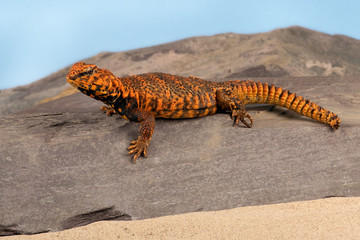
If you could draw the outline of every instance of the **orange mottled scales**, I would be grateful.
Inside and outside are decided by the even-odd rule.
[[[194,79],[186,77],[177,76],[163,73],[149,73],[147,74],[135,75],[121,78],[122,85],[131,86],[125,90],[128,92],[135,92],[138,94],[137,99],[137,104],[144,110],[152,113],[155,118],[190,118],[199,117],[214,113],[216,112],[216,87],[204,80],[198,79],[196,85],[193,84]]]
[[[73,86],[85,94],[106,104],[101,109],[109,115],[117,113],[123,118],[140,123],[140,131],[138,139],[132,142],[129,148],[129,154],[134,154],[134,163],[141,154],[147,158],[147,149],[153,133],[155,124],[155,118],[190,118],[201,117],[221,111],[231,111],[230,116],[234,121],[234,125],[238,125],[240,121],[251,129],[254,119],[246,112],[245,105],[260,103],[279,105],[328,125],[333,129],[338,129],[341,121],[337,115],[300,96],[287,90],[260,82],[244,81],[211,82],[193,76],[185,77],[162,73],[149,73],[124,77],[117,77],[109,71],[90,64],[81,62],[73,65],[67,76],[67,81]]]

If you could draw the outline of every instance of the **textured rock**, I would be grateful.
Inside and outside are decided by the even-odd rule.
[[[253,107],[250,112],[255,120],[254,128],[232,127],[232,122],[226,113],[196,119],[178,120],[157,120],[154,134],[148,152],[150,157],[138,159],[137,164],[133,164],[126,151],[130,141],[137,137],[139,125],[122,119],[117,116],[108,117],[99,111],[101,103],[79,93],[29,109],[21,113],[6,116],[0,120],[0,145],[1,157],[0,180],[0,234],[16,234],[59,230],[103,219],[141,219],[188,212],[225,209],[248,205],[254,205],[314,199],[335,196],[360,196],[360,108],[360,83],[356,77],[314,77],[310,78],[296,78],[266,79],[268,81],[292,90],[339,114],[342,121],[340,129],[335,132],[325,125],[278,107],[271,111],[261,111]]]

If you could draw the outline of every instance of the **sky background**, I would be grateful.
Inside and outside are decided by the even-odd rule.
[[[354,0],[300,0],[296,1],[286,0],[232,0],[120,0],[116,1],[104,0],[97,1],[55,0],[51,1],[45,0],[0,0],[0,89],[8,88],[33,82],[75,62],[103,51],[122,51],[154,45],[194,36],[210,35],[227,32],[242,33],[251,33],[266,32],[274,29],[296,25],[331,34],[341,34],[360,39],[360,1]]]

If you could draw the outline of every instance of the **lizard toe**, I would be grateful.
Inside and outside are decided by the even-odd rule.
[[[106,113],[107,116],[111,116],[117,112],[112,108],[106,106],[102,106],[100,109],[101,111]]]
[[[233,124],[233,126],[235,126],[239,124],[239,120],[240,121],[246,126],[250,128],[251,128],[254,121],[252,117],[245,111],[244,110],[240,110],[236,109],[237,110],[233,110],[231,116],[234,121]],[[244,119],[247,118],[250,120],[250,123],[249,123]]]
[[[128,149],[129,150],[131,150],[128,153],[129,155],[134,154],[133,158],[135,163],[136,163],[136,160],[142,153],[144,157],[147,157],[147,149],[149,142],[150,141],[142,140],[140,137],[136,140],[131,142],[131,144]]]

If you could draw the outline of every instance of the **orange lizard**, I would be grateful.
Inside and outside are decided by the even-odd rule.
[[[231,111],[231,117],[234,121],[234,125],[238,125],[240,121],[251,129],[254,119],[246,112],[245,105],[258,103],[273,104],[281,106],[318,121],[329,125],[336,130],[340,125],[340,120],[337,115],[300,96],[278,87],[265,83],[250,81],[241,81],[213,82],[194,77],[185,77],[162,73],[149,73],[124,77],[117,77],[109,71],[90,64],[81,62],[73,65],[67,76],[67,81],[73,86],[85,94],[106,104],[101,109],[106,111],[109,116],[116,112],[123,118],[140,123],[140,133],[137,140],[131,142],[129,154],[133,154],[134,163],[141,154],[147,158],[147,149],[153,133],[155,124],[155,118],[191,118],[200,117],[222,111]]]

